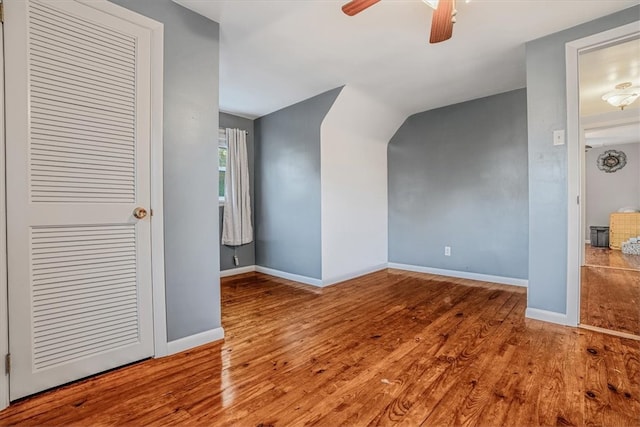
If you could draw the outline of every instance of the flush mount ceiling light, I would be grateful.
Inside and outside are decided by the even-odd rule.
[[[607,102],[611,105],[618,108],[622,110],[627,106],[634,102],[640,95],[640,87],[636,86],[632,86],[632,82],[624,82],[626,83],[621,83],[615,86],[615,90],[607,93],[602,96],[602,99]]]

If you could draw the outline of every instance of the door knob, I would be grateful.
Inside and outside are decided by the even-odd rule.
[[[133,212],[133,216],[138,219],[142,219],[146,217],[147,215],[147,210],[141,207],[136,207]]]

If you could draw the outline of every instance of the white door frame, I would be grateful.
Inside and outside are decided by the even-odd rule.
[[[81,3],[150,30],[151,34],[151,111],[150,115],[151,131],[151,209],[152,213],[151,224],[152,283],[153,301],[154,356],[155,358],[168,355],[167,345],[164,267],[163,187],[163,43],[163,24],[105,0],[76,0]],[[4,155],[5,139],[4,107],[5,103],[4,84],[4,57],[0,54],[0,208],[0,411],[9,405],[9,376],[4,374],[4,355],[8,353],[8,304],[6,236],[6,200],[5,159]],[[4,46],[3,35],[0,31],[0,46]]]
[[[9,405],[9,377],[5,372],[5,366],[4,355],[8,354],[9,345],[8,336],[8,297],[7,274],[7,256],[6,245],[7,241],[6,232],[6,193],[5,170],[6,166],[5,157],[5,120],[4,65],[4,54],[0,54],[0,169],[0,355],[2,360],[0,360],[0,411]],[[2,29],[0,32],[0,46],[4,47],[4,29],[1,23]]]
[[[579,325],[580,301],[580,269],[582,262],[582,250],[585,240],[582,213],[583,196],[582,191],[583,168],[581,160],[584,153],[584,139],[581,134],[579,103],[579,74],[578,60],[580,52],[638,36],[640,35],[640,20],[629,24],[583,38],[567,43],[565,48],[566,58],[567,121],[568,195],[567,296],[566,302],[567,324],[573,326]]]

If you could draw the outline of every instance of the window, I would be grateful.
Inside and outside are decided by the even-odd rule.
[[[219,129],[218,148],[218,161],[219,181],[218,192],[219,202],[223,203],[225,199],[225,179],[227,160],[227,146],[226,131],[223,129]]]

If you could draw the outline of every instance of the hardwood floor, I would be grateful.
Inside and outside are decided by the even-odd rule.
[[[607,248],[599,248],[586,245],[585,248],[585,265],[595,267],[604,267],[620,269],[640,270],[640,256],[624,254],[619,250],[614,250]]]
[[[581,324],[634,335],[640,336],[640,271],[582,266],[580,317]]]
[[[222,281],[223,325],[226,331],[226,341],[207,345],[171,357],[143,362],[18,402],[0,414],[0,424],[41,425],[144,425],[287,426],[310,425],[326,426],[403,425],[407,426],[474,425],[488,426],[581,425],[637,426],[640,418],[640,342],[523,318],[527,297],[524,289],[421,274],[387,270],[318,291],[257,273]]]
[[[606,248],[595,248],[590,245],[585,245],[585,265],[581,271],[580,320],[581,326],[594,327],[620,333],[634,335],[640,337],[640,256],[623,254],[618,250],[613,250]]]

